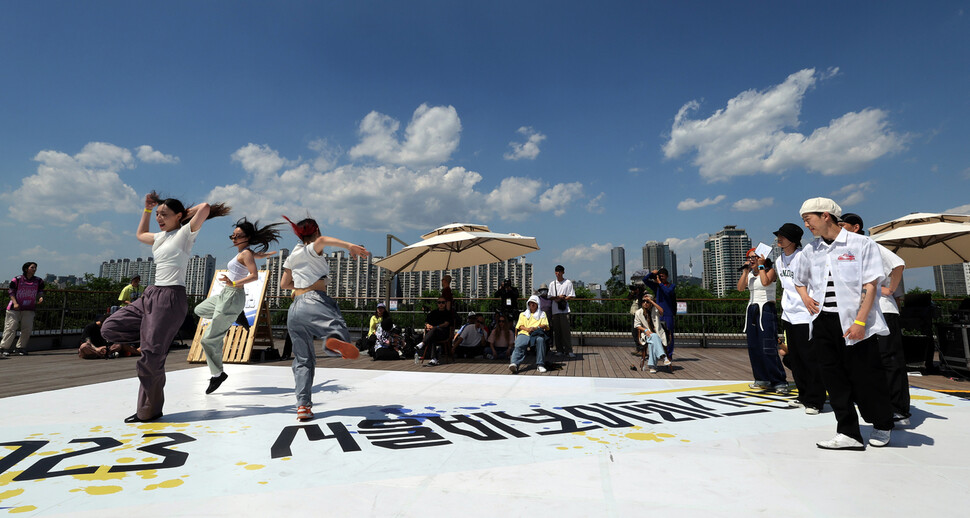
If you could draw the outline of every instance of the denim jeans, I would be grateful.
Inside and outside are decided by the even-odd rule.
[[[545,335],[532,336],[525,334],[518,334],[515,339],[513,352],[510,363],[517,365],[523,362],[528,348],[534,345],[536,350],[536,365],[544,365],[545,343]]]

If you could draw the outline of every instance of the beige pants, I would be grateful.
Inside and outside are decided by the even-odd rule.
[[[25,350],[32,331],[35,311],[21,311],[9,309],[6,312],[4,329],[0,349],[7,351],[11,349],[19,327],[20,333],[20,337],[16,348]]]

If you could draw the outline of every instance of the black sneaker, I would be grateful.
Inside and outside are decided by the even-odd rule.
[[[217,390],[220,386],[228,377],[226,373],[222,372],[219,376],[210,378],[209,385],[205,392],[206,394],[210,394]]]
[[[15,351],[16,354],[22,356],[26,356],[29,354],[28,353],[25,349],[21,348],[16,348]]]

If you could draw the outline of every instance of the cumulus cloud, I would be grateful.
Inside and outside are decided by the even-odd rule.
[[[772,206],[774,201],[773,197],[769,197],[760,199],[746,198],[739,200],[732,205],[732,209],[738,211],[752,211]]]
[[[565,262],[584,261],[591,261],[600,260],[603,256],[608,255],[613,247],[612,243],[600,244],[594,243],[590,245],[577,245],[563,251],[557,260]]]
[[[835,69],[820,73],[812,69],[804,69],[791,75],[782,83],[764,91],[748,90],[728,101],[727,105],[705,119],[691,119],[690,114],[699,110],[700,104],[694,100],[681,107],[675,117],[669,139],[662,147],[667,159],[677,158],[690,153],[696,153],[693,163],[698,166],[701,176],[709,181],[722,181],[738,176],[758,174],[778,174],[793,168],[801,168],[827,175],[850,173],[863,169],[877,159],[903,149],[906,138],[891,131],[885,111],[872,108],[846,113],[808,135],[785,130],[800,126],[799,116],[804,95],[820,80],[824,80],[839,72]]]
[[[138,198],[134,190],[122,181],[119,172],[135,167],[133,154],[127,149],[103,142],[90,142],[74,156],[59,151],[45,150],[38,153],[33,159],[40,164],[36,174],[24,178],[20,187],[11,193],[1,195],[9,204],[10,217],[20,222],[36,222],[44,218],[48,224],[63,225],[73,221],[80,215],[109,210],[123,212],[135,210]]]
[[[832,197],[836,199],[838,204],[843,208],[860,203],[865,200],[865,194],[873,190],[873,181],[857,183],[847,185],[832,193]]]
[[[524,159],[533,160],[539,155],[540,151],[539,144],[546,139],[545,135],[536,131],[531,127],[522,126],[516,131],[528,139],[524,142],[510,142],[509,146],[513,149],[503,155],[506,160],[519,160]]]
[[[701,208],[712,205],[716,205],[725,199],[726,195],[721,194],[713,198],[707,198],[701,201],[698,201],[693,198],[688,198],[678,203],[678,210],[686,211]]]
[[[156,150],[152,146],[146,145],[141,145],[136,148],[136,155],[139,160],[146,163],[171,164],[179,163],[180,159],[173,155],[168,155]]]
[[[423,103],[415,111],[405,131],[403,141],[398,140],[397,133],[401,123],[387,115],[374,111],[365,116],[359,126],[360,142],[349,151],[349,156],[354,159],[370,157],[386,164],[413,166],[424,166],[440,164],[448,160],[459,144],[461,125],[456,109],[452,106],[441,106],[431,107]]]
[[[258,174],[250,174],[241,183],[214,188],[207,197],[208,201],[224,201],[235,207],[246,207],[247,215],[254,218],[277,218],[281,214],[304,216],[307,207],[318,220],[352,229],[379,231],[399,230],[405,228],[428,229],[453,221],[484,220],[497,217],[503,220],[522,221],[539,212],[561,213],[574,205],[582,196],[582,184],[558,184],[550,186],[534,178],[506,177],[491,191],[481,190],[482,175],[462,167],[437,166],[418,170],[402,166],[342,164],[326,172],[319,172],[313,166],[313,160],[287,160],[267,146],[248,145],[233,154],[234,159],[243,164],[248,172],[260,171]],[[238,155],[260,158],[249,161],[234,158]],[[261,168],[246,166],[260,163]]]
[[[118,241],[116,234],[110,230],[110,224],[104,223],[99,226],[95,226],[88,223],[84,223],[77,227],[76,232],[78,239],[89,242],[93,241],[100,244],[106,244]]]

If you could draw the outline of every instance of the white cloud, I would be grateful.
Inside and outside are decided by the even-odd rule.
[[[769,197],[760,199],[746,198],[739,200],[732,205],[732,209],[738,211],[753,211],[772,206],[774,201],[773,197]]]
[[[693,210],[704,207],[717,204],[724,200],[727,196],[722,194],[712,198],[707,198],[701,201],[698,201],[693,198],[688,198],[678,203],[678,210],[686,211]]]
[[[121,213],[136,210],[138,198],[134,190],[122,181],[119,172],[134,167],[134,158],[129,150],[108,143],[90,142],[74,157],[60,151],[46,150],[39,152],[33,159],[40,163],[35,174],[24,178],[20,187],[14,191],[0,196],[10,202],[10,217],[21,222],[35,222],[45,219],[47,224],[64,225],[74,220],[80,215],[110,210]]]
[[[539,144],[548,137],[536,131],[531,127],[523,127],[518,128],[517,132],[528,138],[525,142],[510,142],[509,145],[513,151],[504,154],[505,160],[519,160],[524,159],[533,160],[540,154]]]
[[[705,119],[690,119],[689,114],[701,108],[697,100],[686,103],[676,114],[669,139],[662,147],[668,160],[696,151],[693,163],[698,166],[701,176],[709,181],[724,181],[736,176],[764,173],[779,174],[791,168],[802,168],[828,175],[850,173],[863,169],[877,159],[902,149],[906,138],[890,131],[886,111],[871,108],[845,114],[831,121],[829,125],[815,130],[808,136],[796,132],[788,133],[784,129],[798,127],[802,101],[806,92],[819,81],[838,73],[836,68],[819,74],[813,69],[804,69],[789,76],[784,82],[765,91],[747,90],[728,101],[727,105]]]
[[[596,196],[589,201],[586,206],[586,210],[591,213],[598,214],[604,213],[605,209],[602,205],[602,202],[605,197],[605,192],[601,192]]]
[[[92,241],[101,244],[106,244],[118,241],[116,234],[110,230],[110,224],[104,222],[99,226],[95,226],[88,223],[84,223],[77,227],[76,232],[78,239],[89,242]]]
[[[582,261],[593,261],[601,259],[604,256],[609,255],[613,246],[611,243],[601,244],[594,243],[590,245],[577,245],[563,251],[561,255],[556,259],[559,261],[567,262]]]
[[[552,211],[555,216],[561,216],[570,208],[573,202],[583,196],[583,187],[581,183],[576,182],[565,184],[557,184],[543,192],[539,199],[539,211]]]
[[[338,158],[341,154],[340,149],[330,145],[327,139],[321,138],[314,140],[309,143],[308,148],[314,151],[319,155],[313,161],[313,169],[319,172],[327,171],[334,167],[337,163]]]
[[[172,164],[179,163],[180,159],[173,155],[168,155],[153,149],[153,147],[148,145],[141,145],[136,148],[137,158],[141,161],[147,163]]]
[[[113,249],[100,250],[98,254],[93,254],[74,251],[67,254],[38,245],[31,248],[20,251],[18,256],[25,261],[30,260],[38,263],[38,275],[42,277],[49,273],[54,273],[58,275],[79,274],[79,265],[98,264],[107,259],[116,256]]]
[[[872,191],[873,185],[871,180],[866,182],[856,183],[847,185],[832,193],[832,196],[837,199],[837,203],[845,209],[846,207],[860,203],[865,200],[865,193]]]
[[[257,178],[262,178],[269,177],[276,174],[284,167],[288,165],[287,160],[283,159],[276,150],[271,149],[268,145],[259,145],[250,143],[235,151],[231,156],[232,161],[240,163],[244,170]]]
[[[430,107],[426,104],[421,104],[415,111],[406,129],[403,142],[398,140],[397,133],[401,123],[389,116],[373,111],[363,118],[359,126],[360,142],[349,151],[349,156],[354,159],[370,157],[386,164],[414,166],[428,166],[445,162],[458,147],[461,129],[461,123],[456,110],[453,106],[442,106]]]

